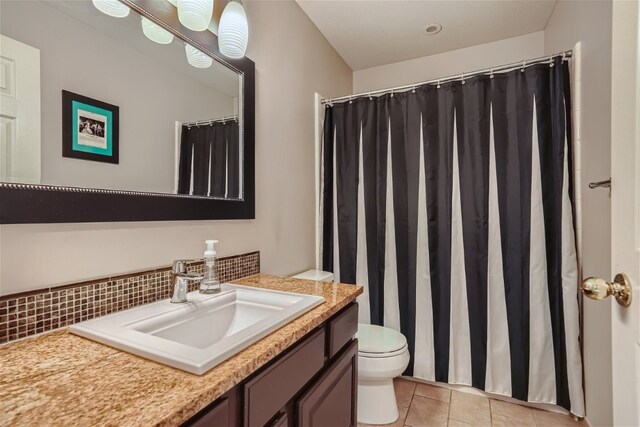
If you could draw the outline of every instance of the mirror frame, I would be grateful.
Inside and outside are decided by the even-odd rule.
[[[255,63],[248,58],[236,59],[225,58],[218,50],[218,37],[210,31],[194,32],[181,25],[178,19],[176,9],[168,1],[146,0],[119,0],[136,12],[148,18],[172,33],[177,37],[211,56],[216,60],[241,75],[243,136],[242,147],[243,157],[242,200],[215,199],[206,197],[128,191],[0,182],[0,224],[152,221],[227,219],[255,219]]]

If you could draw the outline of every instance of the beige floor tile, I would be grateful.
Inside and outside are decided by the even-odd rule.
[[[471,424],[470,424],[460,421],[450,418],[448,421],[448,427],[476,427]]]
[[[531,427],[532,425],[522,420],[515,418],[508,417],[500,415],[494,413],[492,416],[492,427]],[[535,427],[535,424],[532,426]]]
[[[449,402],[450,400],[451,390],[443,387],[433,386],[425,384],[417,384],[414,394],[420,396],[427,397],[445,402]]]
[[[535,422],[532,409],[525,406],[519,405],[494,399],[490,399],[490,403],[492,416],[500,415],[501,416],[513,419],[518,420],[520,426],[527,427],[535,427]]]
[[[408,410],[408,408],[404,407],[398,407],[399,415],[399,419],[395,422],[390,424],[378,425],[375,426],[370,424],[358,423],[358,427],[381,427],[379,426],[386,427],[403,427],[404,425]]]
[[[451,398],[451,405],[449,417],[457,420],[475,425],[483,426],[487,426],[491,425],[491,416],[489,400],[488,398],[467,393],[452,391]]]
[[[396,396],[397,403],[399,407],[409,407],[416,385],[416,383],[411,381],[395,378],[394,381],[394,385]]]
[[[551,427],[588,427],[588,425],[584,419],[579,422],[577,422],[569,415],[540,410],[533,410],[534,419],[535,419],[536,426]]]
[[[440,426],[445,427],[447,426],[449,407],[448,403],[439,401],[416,395],[412,399],[405,422],[405,425],[413,427],[436,427]]]
[[[396,427],[402,427],[405,425],[405,421],[408,413],[408,407],[398,407],[399,412],[399,416],[398,420],[394,423],[390,425]]]

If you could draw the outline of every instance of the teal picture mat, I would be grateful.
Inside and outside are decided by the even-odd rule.
[[[76,101],[72,101],[72,148],[74,151],[78,151],[97,154],[107,156],[112,156],[113,145],[112,142],[112,112],[108,110],[80,102]],[[107,145],[106,149],[82,145],[78,143],[78,111],[79,109],[93,113],[100,114],[107,118],[106,123]]]

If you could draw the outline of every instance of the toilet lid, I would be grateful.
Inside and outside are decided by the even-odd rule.
[[[392,329],[375,325],[359,324],[358,329],[357,336],[359,344],[359,352],[364,353],[390,353],[401,349],[405,347],[407,343],[406,338],[400,333]]]

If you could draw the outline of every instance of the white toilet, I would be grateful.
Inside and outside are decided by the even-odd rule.
[[[407,367],[410,359],[406,338],[400,333],[390,328],[359,323],[357,335],[359,343],[358,372],[358,422],[369,424],[386,424],[395,422],[399,415],[393,382],[394,378],[402,374]],[[292,277],[310,280],[332,282],[333,278],[333,273],[317,270],[309,270]]]
[[[359,345],[358,368],[358,422],[369,424],[386,424],[395,422],[399,415],[393,383],[393,379],[401,374],[407,368],[410,358],[406,338],[400,333],[392,329],[375,325],[359,324],[357,336]]]

